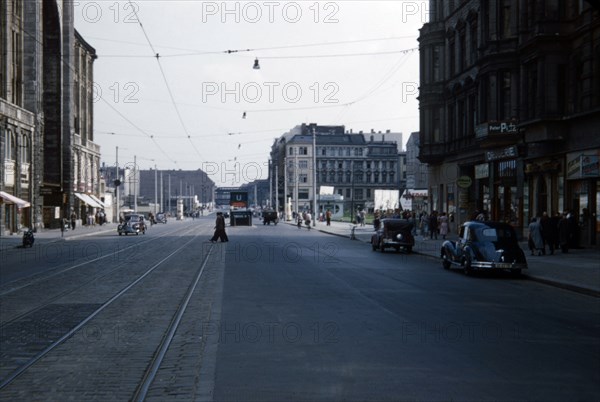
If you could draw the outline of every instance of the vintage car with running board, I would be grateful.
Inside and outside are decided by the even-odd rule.
[[[476,270],[507,270],[516,276],[520,275],[522,270],[528,267],[524,252],[519,245],[516,233],[513,227],[507,223],[495,222],[470,221],[464,223],[460,228],[458,241],[445,240],[441,246],[441,255],[443,268],[459,267],[463,269],[466,274],[471,274]]]

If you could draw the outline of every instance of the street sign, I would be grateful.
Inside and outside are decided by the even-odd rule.
[[[457,179],[457,186],[463,188],[469,188],[472,184],[472,179],[468,176],[462,176]]]

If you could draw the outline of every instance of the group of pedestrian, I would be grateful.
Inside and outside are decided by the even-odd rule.
[[[447,235],[450,233],[450,220],[448,214],[445,212],[438,213],[435,209],[429,216],[425,215],[420,219],[421,223],[420,224],[423,229],[426,226],[429,233],[429,238],[437,240],[439,235],[445,240]],[[422,231],[422,233],[426,233],[428,231]]]
[[[547,245],[551,256],[555,250],[560,248],[563,253],[568,253],[569,249],[576,247],[576,240],[577,224],[573,215],[568,211],[550,216],[544,211],[541,216],[538,216],[532,219],[529,226],[528,246],[532,255],[538,254],[538,256],[545,255]]]
[[[303,221],[304,222],[309,230],[310,230],[311,226],[312,216],[310,212],[306,211],[307,212],[298,213],[296,217],[297,221],[297,227],[300,229],[302,225]]]

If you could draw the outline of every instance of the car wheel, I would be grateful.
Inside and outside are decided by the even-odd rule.
[[[383,241],[384,240],[381,240],[379,246],[381,253],[384,253],[385,251],[385,247]]]
[[[449,261],[447,253],[444,251],[442,255],[442,264],[443,268],[447,270],[450,269],[451,265],[451,262]]]
[[[521,269],[511,269],[510,272],[512,276],[516,278],[520,277],[522,272]]]
[[[407,246],[406,248],[406,252],[409,253],[413,252],[412,251],[412,246]]]
[[[474,272],[472,266],[471,257],[467,255],[464,259],[463,263],[464,273],[467,275],[473,275]]]
[[[398,253],[400,251],[400,247],[399,246],[395,246],[397,247],[394,247],[395,251]]]

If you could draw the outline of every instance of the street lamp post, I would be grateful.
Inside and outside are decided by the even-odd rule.
[[[313,192],[312,196],[313,200],[313,217],[312,224],[315,228],[318,212],[317,208],[316,191],[317,184],[316,177],[316,131],[313,126],[312,133],[312,170]]]

